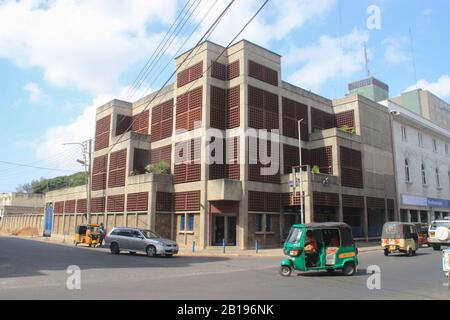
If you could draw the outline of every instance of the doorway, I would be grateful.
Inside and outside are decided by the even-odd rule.
[[[236,215],[215,215],[213,218],[213,241],[212,246],[222,246],[224,239],[227,246],[236,246],[237,243],[236,238],[236,234],[237,220]]]

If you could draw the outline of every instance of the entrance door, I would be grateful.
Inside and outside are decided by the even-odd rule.
[[[215,215],[213,221],[213,241],[212,246],[220,246],[223,244],[223,240],[225,240],[227,246],[236,246],[236,232],[237,220],[236,216],[232,215]]]

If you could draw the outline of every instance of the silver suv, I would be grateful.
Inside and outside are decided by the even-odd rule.
[[[428,240],[430,244],[436,251],[440,250],[442,246],[450,246],[450,220],[439,220],[434,222],[430,225],[429,232],[429,240]]]
[[[112,254],[118,255],[122,251],[128,251],[132,254],[136,254],[136,252],[145,252],[149,257],[153,257],[157,255],[162,255],[170,257],[176,254],[178,254],[179,248],[176,242],[162,238],[153,231],[149,230],[134,228],[126,228],[118,227],[113,229],[105,238],[105,243],[110,249]]]

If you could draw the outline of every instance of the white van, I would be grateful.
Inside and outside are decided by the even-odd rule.
[[[429,230],[429,242],[433,249],[437,251],[441,250],[442,246],[450,247],[450,220],[438,220],[431,223]]]

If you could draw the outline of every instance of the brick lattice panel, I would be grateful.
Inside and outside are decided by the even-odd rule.
[[[106,198],[104,197],[100,197],[96,198],[92,198],[91,203],[91,211],[94,213],[104,213],[106,208],[105,207]]]
[[[346,112],[340,113],[335,115],[335,126],[338,128],[342,128],[340,127],[346,126],[350,129],[354,129],[355,127],[355,119],[354,110],[351,110]]]
[[[249,114],[249,118],[248,122],[249,127],[257,129],[279,129],[279,123],[278,119],[279,111],[279,103],[277,95],[263,90],[255,87],[249,86],[248,89],[249,99],[248,103],[249,105],[248,110]]]
[[[362,156],[360,151],[349,149],[350,148],[341,147],[340,150],[341,177],[341,185],[348,187],[358,188],[362,189],[363,187],[362,159]]]
[[[149,110],[147,110],[143,112],[138,114],[133,117],[133,122],[132,131],[144,134],[149,134],[149,118],[150,114]]]
[[[168,145],[163,147],[155,149],[152,149],[150,155],[151,153],[150,160],[151,164],[155,165],[159,163],[160,161],[164,161],[168,164],[171,165],[172,159],[172,145]]]
[[[169,138],[172,136],[173,128],[173,114],[174,100],[172,99],[157,106],[152,109],[152,115],[151,136],[152,142],[159,141],[163,139]]]
[[[130,212],[144,212],[148,211],[148,192],[143,192],[141,193],[136,193],[128,194],[127,199],[127,211]]]
[[[75,213],[76,211],[76,200],[67,200],[69,201],[65,201],[64,210],[65,213]]]
[[[98,151],[107,148],[109,145],[110,128],[111,124],[111,115],[97,121],[96,124],[95,148],[93,150]]]
[[[285,98],[284,97],[282,101],[283,123],[283,135],[289,137],[293,138],[298,139],[298,120],[304,119],[301,125],[302,141],[309,141],[309,129],[308,125],[309,119],[307,106],[298,102]]]
[[[109,173],[108,186],[110,188],[122,187],[125,186],[126,174],[127,153],[127,149],[125,149],[111,154],[110,157]]]
[[[178,88],[180,88],[192,82],[201,78],[202,78],[203,74],[203,61],[185,70],[178,73],[177,78],[177,84]]]
[[[232,80],[239,77],[240,75],[240,61],[238,60],[231,63],[227,66],[227,80]]]
[[[53,209],[54,213],[60,214],[64,213],[64,203],[65,205],[64,201],[59,201],[61,202],[55,202],[54,207]]]
[[[211,72],[211,76],[219,80],[226,81],[227,79],[227,66],[226,64],[222,64],[218,62],[212,61]]]
[[[227,158],[226,165],[226,170],[225,175],[227,179],[236,180],[240,180],[240,160],[239,162],[240,154],[240,137],[235,137],[227,139],[226,144],[226,160]]]
[[[113,196],[108,196],[107,201],[107,211],[110,212],[124,212],[125,206],[125,195],[117,195]]]
[[[364,207],[364,197],[360,196],[344,195],[342,195],[342,203],[343,207],[354,208],[358,208],[363,209]]]
[[[175,210],[179,212],[180,211],[199,211],[200,209],[200,191],[193,191],[189,192],[184,192],[176,193],[175,196]]]
[[[87,199],[78,199],[76,205],[76,213],[81,213],[79,214],[86,213],[87,213]]]
[[[311,166],[319,166],[321,172],[319,173],[332,175],[333,173],[333,161],[332,148],[333,147],[329,146],[327,147],[310,150],[310,160]]]
[[[106,189],[107,182],[107,178],[108,156],[106,155],[104,156],[98,157],[94,159],[93,164],[92,185],[92,189],[93,191],[104,190]]]
[[[264,212],[279,212],[281,207],[281,194],[277,193],[269,193],[261,192],[249,191],[248,197],[249,201],[248,208],[249,211]]]
[[[240,126],[240,86],[237,86],[232,88],[227,91],[228,96],[227,97],[227,129],[231,129],[236,128]]]
[[[278,86],[278,72],[274,70],[262,65],[250,60],[249,61],[249,76],[251,77],[272,85],[274,86]]]
[[[200,155],[201,149],[200,147],[201,141],[200,137],[199,139],[190,140],[181,142],[175,145],[175,155],[179,154],[180,159],[177,160],[184,160],[180,163],[175,163],[174,178],[174,183],[176,184],[192,182],[200,181],[201,177],[201,172]],[[181,153],[187,152],[191,155],[187,157]]]
[[[210,105],[210,126],[213,128],[224,130],[226,129],[226,120],[225,111],[227,103],[227,90],[213,86],[211,86]]]
[[[170,212],[174,211],[174,193],[157,192],[156,197],[156,210],[160,212],[162,211],[165,212]]]
[[[311,117],[312,125],[313,129],[317,129],[322,130],[329,129],[334,127],[334,119],[333,115],[323,111],[313,108],[311,108]]]
[[[335,207],[339,207],[340,203],[338,194],[330,193],[314,192],[313,195],[313,201],[315,206],[324,206]]]
[[[378,209],[385,209],[385,199],[381,198],[367,197],[367,208]]]
[[[195,124],[196,122],[200,123],[202,120],[202,109],[203,87],[199,87],[189,92],[177,97],[177,103],[176,126],[176,130],[186,130],[190,131],[196,129]]]
[[[119,114],[117,116],[116,132],[115,135],[118,136],[123,134],[131,130],[130,125],[131,127],[132,121],[132,117]]]

